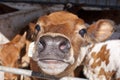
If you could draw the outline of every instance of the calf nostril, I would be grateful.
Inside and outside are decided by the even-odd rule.
[[[41,38],[38,44],[38,47],[40,51],[43,51],[45,48],[46,44],[44,40],[42,39]]]
[[[59,48],[63,53],[68,53],[70,49],[70,47],[71,47],[69,42],[68,41],[64,41],[60,43]]]

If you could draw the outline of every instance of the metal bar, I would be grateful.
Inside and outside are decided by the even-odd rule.
[[[109,4],[111,3],[106,0],[101,4],[102,3],[97,3],[97,2],[93,4],[90,4],[92,3],[88,1],[90,0],[85,0],[84,2],[80,0],[79,1],[78,3],[78,0],[73,1],[71,0],[58,0],[60,1],[54,0],[47,0],[49,1],[45,0],[0,0],[0,2],[16,2],[14,3],[19,2],[31,3],[35,3],[46,4],[62,4],[71,3],[77,5],[84,4],[84,6],[89,6],[87,7],[91,6],[89,7],[95,7],[108,8],[116,9],[120,9],[120,5],[118,4]],[[91,1],[92,1],[93,0],[91,0]],[[98,0],[98,1],[99,1],[100,0]]]
[[[47,79],[52,80],[57,80],[59,79],[51,75],[44,74],[39,72],[35,72],[31,70],[20,69],[16,68],[7,67],[3,66],[0,66],[0,71],[6,72],[14,74],[24,75],[27,76],[31,76],[39,78]]]

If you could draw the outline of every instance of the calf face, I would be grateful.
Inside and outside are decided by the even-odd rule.
[[[39,70],[50,75],[54,75],[58,77],[69,76],[73,76],[72,74],[74,70],[81,61],[81,60],[77,58],[80,56],[80,47],[85,46],[90,43],[98,42],[103,41],[109,37],[112,34],[113,30],[113,22],[109,20],[100,20],[93,24],[88,28],[85,25],[84,21],[76,16],[74,14],[62,11],[58,11],[60,12],[55,12],[50,14],[50,15],[43,16],[39,18],[37,23],[35,25],[35,29],[34,33],[36,36],[35,42],[34,44],[33,55],[31,59],[31,69],[36,70],[34,71],[39,71]]]
[[[20,62],[19,64],[20,58],[21,53],[20,55],[22,48],[23,50],[26,40],[26,34],[25,32],[23,36],[18,35],[17,34],[13,40],[5,44],[0,45],[0,63],[2,66],[6,66],[10,67],[19,68],[20,66]],[[18,76],[14,74],[9,73],[5,73],[5,80],[15,80]]]

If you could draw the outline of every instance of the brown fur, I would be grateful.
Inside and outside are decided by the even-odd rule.
[[[108,76],[113,76],[115,73],[115,71],[110,71],[106,72],[102,67],[100,71],[100,72],[98,76],[98,77],[102,75],[105,75],[106,79],[109,80],[112,78]]]
[[[76,15],[63,11],[58,11],[60,12],[55,12],[50,14],[50,15],[43,16],[39,18],[37,24],[41,26],[41,30],[38,33],[35,40],[36,42],[39,41],[39,37],[45,35],[47,35],[54,36],[59,33],[60,34],[62,34],[59,36],[62,36],[66,38],[70,41],[71,45],[71,47],[73,50],[75,62],[71,65],[70,65],[61,73],[57,75],[53,75],[57,77],[58,77],[62,78],[60,77],[69,76],[74,76],[74,71],[77,66],[77,62],[79,54],[80,48],[82,46],[84,46],[89,43],[93,43],[103,41],[111,35],[113,31],[113,25],[114,25],[112,21],[106,20],[100,20],[96,22],[97,23],[91,25],[87,30],[87,26],[86,28],[84,21],[76,16]],[[41,73],[40,67],[37,67],[37,63],[36,61],[35,63],[31,57],[31,63],[30,61],[31,67],[31,69],[35,71],[40,71]],[[87,31],[87,32],[84,36],[83,38],[79,33],[79,29],[80,30],[82,29],[86,29]],[[108,32],[107,34],[103,31],[107,30]],[[104,39],[103,36],[106,35],[106,36]],[[52,34],[53,34],[55,35],[51,35]]]
[[[92,55],[91,54],[92,58],[94,58],[94,61],[93,64],[91,65],[92,68],[96,68],[97,66],[100,66],[103,61],[106,63],[106,65],[109,63],[109,55],[111,55],[109,54],[109,50],[106,49],[106,45],[103,46],[100,51],[98,52],[98,54],[95,53],[93,52]],[[100,58],[100,60],[98,62],[97,59],[99,59]],[[96,66],[96,65],[98,65]],[[97,62],[96,62],[97,61]]]
[[[78,53],[79,46],[82,44],[78,42],[82,41],[77,39],[80,38],[79,34],[74,31],[77,31],[77,26],[76,26],[77,24],[82,25],[84,25],[84,21],[81,19],[80,19],[76,16],[70,13],[64,12],[60,11],[62,12],[56,12],[52,14],[51,14],[48,16],[41,17],[38,21],[38,23],[41,23],[42,29],[40,32],[39,34],[38,32],[38,36],[48,32],[59,33],[64,35],[67,36],[68,39],[71,40],[72,43],[71,43],[73,46],[75,52],[74,56],[76,57],[77,56],[79,52]],[[71,75],[70,73],[73,73],[70,71],[74,71],[72,70],[74,69],[76,64],[78,63],[76,61],[72,66],[68,66],[70,67],[62,73],[57,76],[61,77],[59,76],[65,76],[66,74]],[[64,17],[60,15],[63,15],[64,13]],[[78,44],[79,45],[74,45],[74,44]],[[73,36],[74,35],[76,36]]]
[[[21,66],[20,63],[20,54],[22,49],[24,48],[26,40],[26,33],[22,36],[18,35],[17,34],[13,40],[5,44],[1,45],[0,46],[0,58],[1,64],[2,66],[6,66],[15,68],[19,68]],[[9,73],[5,73],[5,79],[11,79],[9,80],[15,79],[19,76],[14,74]]]

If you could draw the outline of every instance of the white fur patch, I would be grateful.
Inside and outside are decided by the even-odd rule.
[[[4,80],[4,72],[0,71],[0,80]]]
[[[46,63],[39,61],[38,64],[44,72],[49,74],[52,75],[56,75],[62,72],[67,68],[69,64],[67,63],[62,62],[54,63],[50,63],[48,60],[48,63]]]
[[[31,57],[33,56],[34,50],[34,42],[30,43],[28,51],[28,56]]]
[[[102,75],[98,77],[99,73],[101,68],[103,68],[105,72],[109,72],[116,71],[116,75],[115,76],[116,78],[120,78],[120,40],[110,40],[108,41],[99,43],[95,44],[96,45],[92,48],[91,52],[87,52],[86,54],[87,58],[85,58],[89,60],[89,63],[85,64],[84,65],[84,73],[89,79],[90,80],[106,80],[106,77],[104,76],[111,77],[113,76]],[[93,65],[93,60],[95,59],[91,57],[92,53],[92,52],[96,52],[96,54],[100,51],[103,45],[107,45],[107,50],[109,50],[109,62],[106,66],[106,63],[104,61],[100,64],[102,65],[97,65],[97,67],[96,68],[92,68],[91,65],[92,63]],[[100,60],[100,59],[99,57],[96,61],[96,62]]]
[[[89,46],[85,47],[81,47],[79,55],[77,62],[77,66],[81,65],[82,62],[86,55],[88,51],[88,48]]]
[[[63,61],[67,63],[67,62],[71,64],[71,65],[74,64],[75,61],[74,56],[73,48],[71,48],[70,52],[71,52],[70,56],[68,60],[64,59]],[[72,46],[71,45],[71,47],[72,47]]]

